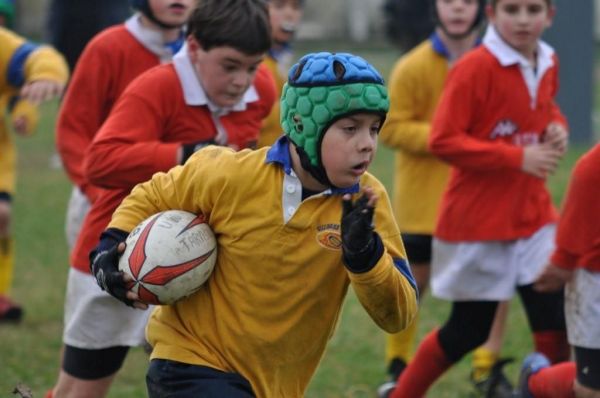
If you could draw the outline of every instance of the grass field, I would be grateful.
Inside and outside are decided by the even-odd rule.
[[[54,151],[53,136],[54,116],[59,108],[55,102],[44,106],[40,132],[32,138],[17,140],[20,149],[18,194],[15,201],[14,233],[17,240],[17,257],[13,296],[24,304],[27,313],[21,325],[0,325],[0,397],[8,397],[17,383],[23,383],[31,388],[35,397],[42,397],[45,391],[53,385],[58,371],[61,340],[64,291],[68,264],[68,256],[64,235],[64,216],[70,185],[62,170],[50,167]],[[330,344],[325,357],[307,393],[307,397],[317,398],[340,397],[373,397],[377,385],[384,379],[384,336],[367,316],[351,291],[339,327]],[[133,349],[109,394],[112,398],[145,397],[144,376],[148,357],[139,349]],[[511,307],[503,354],[520,360],[533,347],[519,303],[515,302]],[[468,397],[471,390],[467,381],[469,362],[467,358],[440,380],[428,396],[439,398]],[[425,295],[419,329],[421,336],[446,318],[448,304]],[[552,178],[550,183],[555,200],[560,201],[572,164],[584,148],[572,148],[557,174]],[[382,147],[371,170],[391,189],[393,166],[392,152]],[[394,50],[369,47],[359,51],[387,75],[392,61],[397,55]],[[519,369],[517,364],[508,367],[510,377],[515,380]],[[302,54],[306,49],[316,50],[315,45],[300,44],[297,53]],[[328,50],[343,50],[329,46]]]

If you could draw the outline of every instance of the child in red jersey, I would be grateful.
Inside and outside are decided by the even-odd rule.
[[[559,397],[596,398],[600,397],[600,225],[600,208],[597,201],[600,196],[600,145],[596,145],[577,162],[573,172],[557,229],[556,248],[547,266],[534,285],[535,289],[542,292],[561,291],[566,284],[565,298],[566,302],[565,312],[569,342],[574,347],[575,361],[551,366],[548,360],[539,353],[535,353],[526,358],[521,374],[520,391],[522,397],[546,398]]]
[[[106,29],[94,37],[86,47],[79,60],[82,65],[75,68],[69,87],[63,100],[56,127],[56,136],[57,146],[63,166],[74,185],[67,213],[66,231],[67,239],[70,249],[74,245],[82,223],[91,203],[95,201],[100,189],[90,184],[85,177],[83,170],[83,159],[86,150],[116,101],[125,88],[133,79],[152,67],[168,62],[184,43],[184,26],[197,0],[130,0],[131,6],[138,11],[123,24]]]
[[[381,141],[395,151],[394,208],[396,219],[402,230],[404,244],[422,297],[429,282],[433,235],[443,192],[448,180],[450,167],[431,153],[427,146],[431,128],[431,122],[448,73],[457,61],[466,53],[479,44],[480,27],[484,19],[486,0],[429,0],[428,4],[436,26],[429,38],[401,57],[393,68],[388,84],[391,104],[389,115],[380,134]],[[471,380],[476,390],[485,396],[492,389],[496,398],[512,396],[512,387],[502,372],[502,366],[507,361],[498,359],[502,341],[507,305],[503,302],[499,307],[497,319],[487,342],[473,353]],[[378,387],[378,395],[383,398],[394,388],[396,380],[411,358],[418,325],[416,320],[410,327],[395,335],[388,335],[386,341],[386,361],[390,380]]]
[[[536,350],[543,352],[556,363],[568,357],[561,293],[539,294],[532,286],[552,250],[557,214],[545,185],[545,177],[554,171],[566,148],[566,122],[554,101],[558,86],[557,58],[552,48],[538,39],[552,21],[555,10],[550,0],[493,0],[486,9],[490,24],[480,47],[461,58],[450,73],[434,118],[429,145],[432,152],[452,165],[451,176],[442,200],[438,222],[434,235],[431,285],[434,296],[452,301],[451,316],[442,327],[429,333],[420,345],[414,359],[400,377],[392,398],[422,397],[439,376],[468,353],[486,340],[499,302],[509,300],[517,290],[524,304],[533,334]]]
[[[67,209],[66,232],[69,249],[73,249],[85,217],[90,207],[104,191],[90,183],[83,170],[84,156],[95,135],[108,116],[117,99],[132,80],[150,68],[168,62],[184,43],[184,27],[197,0],[130,0],[131,6],[138,11],[124,23],[104,30],[94,37],[86,47],[79,59],[61,107],[56,126],[56,142],[63,166],[74,185]],[[118,370],[119,365],[114,365],[110,359],[106,361],[108,370],[89,369],[86,374],[81,373],[82,365],[78,362],[92,362],[82,356],[77,359],[72,355],[75,347],[89,349],[89,359],[102,352],[94,349],[107,347],[93,346],[73,335],[81,326],[78,309],[85,295],[84,291],[77,293],[70,288],[67,293],[65,307],[66,316],[63,340],[66,347],[63,355],[62,368],[54,391],[57,396],[69,396],[75,391],[86,391],[81,385],[88,385],[102,396],[110,384],[110,380],[105,380],[106,373]],[[69,281],[77,274],[71,271]],[[137,334],[142,332],[141,327]]]
[[[133,186],[154,174],[182,163],[198,148],[211,143],[243,148],[255,145],[262,119],[270,112],[275,95],[272,80],[267,70],[257,68],[271,44],[267,6],[260,0],[207,0],[199,3],[189,19],[185,44],[171,62],[151,68],[133,80],[118,98],[111,97],[112,102],[95,116],[105,120],[99,131],[85,130],[85,144],[93,136],[85,157],[78,165],[84,183],[90,184],[97,194],[87,215],[71,255],[71,267],[68,284],[64,341],[66,346],[59,383],[55,391],[56,396],[68,396],[75,392],[87,397],[100,397],[105,395],[130,346],[144,343],[144,328],[150,312],[135,311],[123,306],[98,288],[89,272],[88,257],[99,235],[109,222],[111,214]],[[144,13],[148,21],[158,20],[164,25],[184,22],[195,2],[150,0],[153,18]],[[157,57],[141,50],[161,43],[138,43],[131,43],[132,48],[142,52],[129,62],[143,64],[145,69],[158,62]],[[160,49],[170,56],[172,52],[160,44]],[[78,63],[78,68],[84,66],[83,56]],[[167,15],[174,19],[161,21]],[[113,83],[110,79],[104,83],[109,86]]]

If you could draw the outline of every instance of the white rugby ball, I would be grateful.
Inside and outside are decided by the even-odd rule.
[[[119,261],[119,269],[133,277],[134,281],[129,286],[132,291],[136,292],[142,301],[151,304],[171,304],[198,291],[210,276],[216,263],[217,253],[217,243],[213,232],[203,216],[180,210],[168,210],[154,215],[141,222],[129,235],[126,240],[126,248]]]

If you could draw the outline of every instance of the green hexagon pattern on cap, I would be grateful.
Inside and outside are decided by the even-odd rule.
[[[360,57],[345,53],[324,53],[306,54],[290,69],[288,81],[284,87],[281,99],[281,124],[285,134],[298,146],[304,150],[313,166],[319,167],[319,147],[322,136],[331,123],[345,115],[363,111],[385,115],[389,107],[388,95],[382,77],[369,63]]]

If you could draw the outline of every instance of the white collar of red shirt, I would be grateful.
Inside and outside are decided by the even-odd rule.
[[[136,13],[125,21],[125,27],[134,37],[140,43],[148,50],[160,58],[161,63],[166,63],[170,61],[174,55],[169,47],[165,45],[164,40],[160,32],[155,30],[150,29],[142,25],[140,21],[140,13]]]
[[[254,85],[251,85],[244,94],[241,100],[231,107],[225,108],[220,107],[211,102],[202,86],[201,81],[192,63],[187,50],[187,44],[185,44],[177,54],[173,58],[173,63],[182,87],[186,104],[192,106],[207,106],[214,115],[222,116],[232,111],[243,111],[247,108],[247,104],[253,102],[257,101],[259,97]]]
[[[531,67],[530,62],[521,54],[504,41],[497,32],[493,25],[489,25],[483,39],[483,44],[498,60],[502,66],[506,66],[518,64],[522,67]],[[542,77],[546,70],[553,66],[554,62],[553,57],[554,52],[553,48],[539,39],[538,43],[537,60],[537,75]]]
[[[514,65],[518,65],[528,90],[530,97],[530,105],[533,110],[536,106],[537,102],[537,96],[539,85],[546,71],[554,65],[554,61],[553,57],[554,51],[549,45],[540,40],[538,41],[537,58],[536,68],[520,53],[513,48],[504,41],[493,26],[491,24],[487,29],[486,33],[483,39],[483,44],[498,60],[503,67]]]

